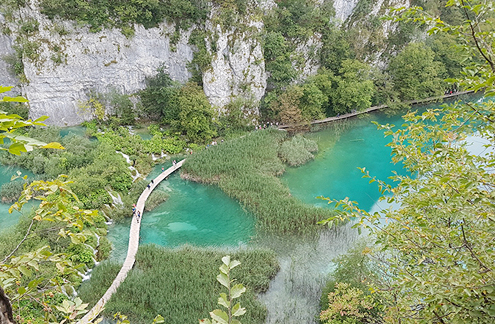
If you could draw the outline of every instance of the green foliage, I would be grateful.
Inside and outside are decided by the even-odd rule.
[[[369,323],[375,321],[371,313],[375,305],[373,300],[370,295],[365,295],[360,289],[352,287],[348,284],[344,283],[337,283],[335,286],[335,291],[328,294],[328,298],[329,304],[327,309],[321,312],[320,319],[324,324],[350,324]]]
[[[333,7],[330,1],[325,1],[320,5],[316,5],[315,1],[305,0],[282,0],[277,3],[273,10],[264,16],[264,20],[266,31],[263,41],[264,56],[266,69],[269,74],[268,82],[271,87],[282,88],[286,86],[296,79],[298,73],[293,63],[299,60],[295,51],[298,44],[301,44],[305,42],[316,34],[320,34],[328,28],[329,18],[333,14]]]
[[[403,100],[412,100],[438,96],[443,94],[445,90],[445,84],[440,77],[444,72],[444,68],[442,64],[434,60],[435,54],[430,48],[421,43],[411,43],[390,62],[388,69],[394,83],[394,89],[399,93],[399,97]]]
[[[295,125],[302,124],[304,121],[300,107],[300,99],[303,95],[302,87],[296,86],[291,86],[286,89],[286,91],[282,92],[279,96],[275,97],[276,92],[274,90],[271,94],[275,95],[270,99],[269,108],[270,114],[273,119],[280,121],[283,125]]]
[[[417,8],[408,10],[401,19],[411,19],[429,24],[431,33],[446,33],[458,37],[464,45],[462,56],[468,58],[463,80],[458,80],[461,87],[472,90],[484,89],[485,99],[480,102],[458,103],[438,109],[430,109],[421,114],[411,113],[404,116],[405,123],[399,130],[390,125],[379,126],[392,140],[393,163],[401,162],[410,174],[393,177],[396,184],[395,188],[372,177],[370,181],[378,183],[383,199],[396,204],[396,209],[390,208],[371,214],[358,208],[355,204],[347,199],[338,203],[348,212],[347,216],[357,217],[356,226],[366,226],[372,233],[375,244],[373,254],[374,258],[383,251],[384,259],[375,258],[387,271],[372,283],[372,288],[387,297],[384,320],[391,323],[493,323],[495,316],[494,304],[495,299],[493,267],[495,256],[493,247],[494,215],[492,194],[493,176],[491,169],[494,162],[492,139],[494,130],[492,116],[495,110],[495,103],[487,98],[495,94],[494,84],[495,66],[493,54],[493,33],[485,33],[486,28],[493,28],[486,22],[493,18],[493,2],[478,1],[461,3],[449,1],[446,6],[454,6],[463,11],[466,16],[460,25],[450,25],[438,18],[430,18]],[[413,57],[422,57],[430,62],[431,51],[414,44],[412,48]],[[481,150],[477,151],[471,146],[475,142],[483,142]],[[370,177],[363,168],[365,177]]]
[[[179,91],[179,84],[171,80],[171,79],[165,71],[163,67],[161,67],[155,76],[150,78],[146,78],[147,87],[139,93],[143,107],[143,110],[148,117],[162,119],[166,124],[178,118],[178,108],[174,101],[178,91]]]
[[[318,152],[318,147],[316,142],[312,140],[307,139],[299,134],[293,137],[289,140],[284,141],[280,146],[279,151],[279,155],[281,160],[291,166],[298,166],[304,164],[310,160],[314,159],[314,155],[310,153]]]
[[[169,196],[166,192],[159,190],[155,189],[150,195],[146,201],[145,207],[145,211],[151,211],[163,202],[166,201]]]
[[[344,60],[338,74],[332,80],[332,87],[335,89],[329,97],[329,111],[326,113],[347,113],[353,110],[363,110],[371,106],[371,102],[374,92],[374,86],[373,82],[370,78],[370,68],[367,64],[354,60]]]
[[[2,203],[10,203],[17,200],[19,197],[22,191],[24,186],[27,182],[27,180],[20,181],[18,180],[16,181],[11,181],[6,183],[1,186],[0,191],[0,196],[2,200]]]
[[[288,84],[297,76],[297,72],[292,64],[292,57],[294,49],[291,47],[291,43],[285,39],[281,32],[268,32],[265,37],[264,42],[264,54],[266,70],[270,73],[268,82],[278,87],[283,86]]]
[[[325,107],[328,102],[329,98],[319,89],[318,85],[313,82],[307,82],[302,85],[302,95],[300,99],[300,107],[303,118],[310,121],[312,120],[323,119],[325,116],[323,108]]]
[[[439,73],[439,77],[443,79],[453,79],[461,77],[461,73],[465,65],[464,63],[464,59],[454,36],[445,34],[431,35],[427,40],[427,44],[435,54],[434,60],[442,63],[445,69],[444,69],[443,73]]]
[[[241,324],[241,322],[235,318],[242,316],[246,313],[246,309],[240,306],[239,302],[234,305],[234,299],[240,298],[242,294],[246,292],[246,288],[241,284],[232,285],[236,280],[231,279],[231,270],[240,265],[241,263],[237,260],[231,260],[229,255],[222,258],[223,265],[219,267],[220,273],[217,277],[217,281],[226,288],[228,293],[221,293],[217,303],[227,309],[227,312],[219,309],[210,312],[211,321],[208,319],[200,320],[200,323],[213,324]]]
[[[81,0],[65,0],[61,1],[49,0],[43,0],[40,5],[42,13],[53,19],[58,16],[64,19],[76,20],[90,25],[90,30],[96,32],[104,28],[116,27],[121,29],[127,36],[133,35],[133,23],[141,24],[147,28],[155,27],[161,22],[165,20],[176,23],[177,29],[187,29],[194,23],[199,23],[204,22],[208,14],[209,10],[207,3],[200,0],[137,0],[111,1],[101,0],[89,2]]]
[[[83,282],[80,287],[78,291],[78,297],[79,295],[83,301],[89,302],[89,307],[93,307],[96,303],[110,286],[122,267],[122,265],[118,263],[107,260],[107,261],[101,263],[96,267],[93,270],[91,274],[91,280]]]
[[[214,251],[189,247],[184,247],[177,250],[171,250],[153,246],[141,246],[136,257],[136,264],[120,287],[116,294],[110,300],[105,309],[105,314],[111,316],[117,312],[126,313],[131,323],[150,323],[156,314],[163,314],[166,323],[171,324],[193,323],[208,315],[208,310],[214,309],[222,288],[214,279],[218,272],[218,261],[226,254],[222,251]],[[232,258],[242,261],[242,266],[232,270],[232,275],[245,285],[247,291],[238,299],[248,311],[243,318],[243,324],[263,323],[266,315],[266,308],[256,299],[256,295],[268,290],[270,279],[274,277],[278,269],[276,257],[273,252],[261,250],[248,250],[231,253]],[[81,298],[87,299],[86,291],[91,295],[92,302],[96,302],[112,282],[106,278],[114,278],[117,270],[116,265],[112,269],[103,264],[95,268],[92,279],[84,289],[85,293],[81,290]]]
[[[39,22],[33,19],[26,19],[22,24],[20,28],[20,32],[28,36],[33,34],[39,30]]]
[[[319,227],[315,225],[320,216],[333,214],[331,210],[318,208],[306,205],[292,196],[288,188],[276,177],[284,172],[284,165],[278,157],[279,145],[286,137],[286,132],[270,129],[253,132],[243,137],[228,141],[197,153],[187,159],[182,168],[182,175],[193,180],[209,183],[215,183],[230,196],[236,199],[256,216],[258,230],[276,233],[313,233]]]
[[[252,121],[258,116],[251,115],[250,112],[254,105],[254,103],[250,101],[240,98],[236,98],[224,107],[225,111],[219,119],[220,128],[219,132],[226,135],[240,133],[252,129]]]
[[[0,284],[11,299],[15,317],[20,322],[41,318],[43,322],[54,321],[60,321],[65,315],[72,319],[85,312],[85,306],[74,300],[78,312],[67,313],[71,306],[66,296],[57,294],[62,291],[71,292],[81,281],[78,271],[82,262],[92,263],[92,252],[88,253],[84,243],[98,231],[101,235],[100,226],[105,226],[104,222],[100,222],[97,211],[82,210],[76,196],[69,189],[68,182],[63,178],[52,181],[34,181],[24,190],[19,199],[8,211],[21,210],[22,206],[33,198],[42,201],[34,213],[20,222],[7,240],[0,241],[0,251],[3,259],[0,263]],[[77,259],[73,257],[77,254]]]
[[[188,68],[192,74],[190,81],[195,82],[200,85],[202,85],[202,77],[204,72],[211,68],[211,63],[212,57],[206,46],[206,40],[205,40],[207,36],[205,32],[194,28],[189,38],[189,44],[195,46],[196,50],[194,53],[193,60],[188,64]]]
[[[41,123],[49,117],[43,116],[33,121],[29,120],[25,121],[20,116],[13,114],[8,115],[6,112],[0,112],[0,144],[4,144],[4,139],[10,139],[10,145],[0,147],[0,150],[7,151],[12,154],[18,155],[22,152],[32,151],[34,147],[42,148],[63,149],[63,147],[58,143],[51,142],[47,144],[22,135],[20,131],[30,126],[47,126]],[[21,102],[27,102],[27,99],[19,96],[15,97],[4,96],[0,99],[0,103]],[[14,87],[8,87],[0,86],[0,94],[10,91]]]
[[[353,53],[347,40],[347,34],[342,30],[335,28],[329,28],[323,29],[322,40],[322,47],[320,51],[320,61],[322,66],[328,70],[333,72],[334,74],[338,74],[342,66],[342,62],[348,59],[353,59],[356,57]]]
[[[210,140],[216,133],[213,123],[213,118],[215,113],[201,87],[194,83],[188,83],[182,87],[177,95],[176,102],[179,108],[178,120],[172,124],[173,128],[185,134],[192,142],[205,142]]]

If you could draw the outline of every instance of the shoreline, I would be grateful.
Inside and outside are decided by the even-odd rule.
[[[385,105],[374,106],[361,111],[353,112],[338,116],[334,116],[319,120],[315,120],[307,123],[294,124],[288,125],[279,125],[277,129],[288,129],[293,127],[302,126],[308,126],[324,124],[336,121],[353,117],[371,112],[381,110],[390,106],[383,104]],[[468,91],[463,91],[436,97],[431,97],[423,99],[406,101],[404,103],[411,105],[423,104],[441,99],[446,99],[466,94],[474,93],[473,89]]]

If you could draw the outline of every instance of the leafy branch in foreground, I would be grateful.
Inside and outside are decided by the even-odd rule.
[[[217,303],[227,309],[227,312],[217,309],[209,313],[212,319],[204,319],[199,321],[200,323],[211,324],[242,324],[236,318],[246,313],[246,309],[241,307],[239,302],[233,305],[235,299],[239,298],[247,289],[241,284],[236,284],[232,286],[232,284],[235,280],[231,279],[230,271],[241,263],[236,260],[230,260],[230,256],[226,256],[221,259],[223,263],[220,267],[220,273],[217,277],[217,281],[223,286],[227,288],[228,294],[224,293],[221,293]]]
[[[488,98],[495,94],[495,80],[494,57],[492,47],[495,42],[493,28],[495,1],[457,1],[451,0],[445,5],[456,8],[462,13],[464,21],[456,26],[449,25],[437,18],[426,17],[417,7],[405,12],[400,19],[420,21],[431,26],[430,33],[447,33],[460,38],[463,52],[469,63],[462,80],[456,80],[464,89],[476,91],[483,90],[485,98],[476,102],[455,104],[438,109],[429,109],[422,114],[410,113],[404,116],[405,124],[397,130],[392,124],[379,126],[391,138],[392,158],[393,163],[402,163],[409,172],[406,176],[395,175],[393,179],[397,185],[393,187],[372,177],[363,169],[365,176],[378,183],[384,200],[391,204],[390,208],[371,214],[347,199],[336,203],[342,210],[341,215],[327,219],[328,225],[341,219],[358,218],[355,226],[368,228],[375,243],[372,255],[382,252],[385,258],[379,261],[386,271],[387,282],[379,277],[370,287],[386,298],[384,322],[392,323],[493,323],[495,319],[495,248],[493,243],[495,230],[495,165],[494,128],[495,102]]]
[[[7,148],[0,146],[0,150],[7,150],[9,153],[18,155],[22,152],[32,151],[34,147],[41,148],[64,149],[59,143],[46,143],[27,137],[20,135],[16,130],[31,126],[47,126],[42,122],[48,118],[47,116],[43,116],[33,121],[29,120],[25,121],[20,116],[13,114],[9,114],[0,111],[0,144],[4,144],[4,139],[7,138],[12,142]],[[14,97],[5,96],[0,98],[0,102],[27,102],[28,100],[20,96]],[[10,91],[13,87],[0,86],[0,94]]]
[[[80,269],[86,266],[73,259],[66,248],[63,252],[55,253],[45,241],[37,242],[42,237],[37,233],[31,233],[33,224],[47,232],[58,231],[59,242],[62,246],[85,247],[90,237],[95,237],[99,227],[96,221],[99,217],[97,210],[84,210],[79,208],[79,202],[77,198],[69,189],[69,182],[63,177],[52,181],[35,181],[26,187],[18,201],[9,210],[21,210],[22,206],[33,198],[41,202],[35,213],[24,237],[11,252],[6,255],[0,263],[0,285],[10,299],[13,318],[18,322],[24,322],[36,317],[44,322],[59,321],[65,319],[71,321],[85,312],[86,305],[78,300],[70,301],[68,295],[75,291],[75,287],[80,281]],[[28,248],[23,248],[23,243]]]

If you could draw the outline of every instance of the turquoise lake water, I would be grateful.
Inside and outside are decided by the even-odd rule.
[[[170,196],[166,201],[150,212],[145,212],[142,218],[140,243],[151,243],[169,247],[174,247],[184,244],[199,246],[234,246],[245,245],[254,234],[254,218],[250,214],[243,210],[237,202],[226,195],[216,186],[205,185],[182,180],[177,172],[166,180],[162,181],[158,188],[166,192]],[[119,224],[111,225],[109,229],[109,237],[116,249],[113,253],[113,259],[124,260],[127,250],[129,235],[129,221]],[[147,179],[155,178],[161,171],[162,165],[165,169],[171,166],[170,164],[157,165],[154,170]]]
[[[277,253],[281,269],[271,283],[268,292],[260,296],[260,300],[267,306],[268,312],[266,324],[316,323],[315,317],[319,310],[318,301],[321,294],[321,287],[325,284],[334,257],[346,251],[358,237],[356,231],[350,228],[350,224],[331,230],[324,230],[318,237],[304,238],[266,238],[251,240],[255,235],[254,220],[251,214],[243,210],[240,205],[215,186],[209,186],[182,180],[178,174],[174,174],[160,184],[159,188],[170,194],[168,200],[152,211],[143,213],[140,244],[152,243],[168,247],[174,247],[184,244],[227,247],[260,246],[271,248]],[[376,184],[369,184],[369,179],[363,179],[359,167],[365,167],[372,175],[384,181],[395,172],[402,173],[401,165],[393,165],[390,161],[391,150],[385,145],[391,141],[370,121],[402,125],[401,115],[389,117],[382,113],[375,113],[361,118],[354,118],[339,125],[340,130],[337,136],[331,127],[306,135],[318,141],[319,151],[314,160],[297,168],[289,168],[281,178],[294,196],[306,203],[328,208],[327,202],[315,198],[321,196],[337,199],[349,198],[358,202],[361,208],[376,211],[379,194]],[[115,247],[111,259],[123,260],[126,254],[129,234],[129,220],[125,223],[110,225],[108,235]],[[0,205],[0,230],[13,225],[19,219],[7,214],[8,205]],[[16,172],[0,166],[0,185]],[[161,171],[161,164],[147,178],[152,179]],[[169,167],[171,163],[162,166]]]

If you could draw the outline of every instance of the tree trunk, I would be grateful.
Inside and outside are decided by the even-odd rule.
[[[12,324],[14,323],[11,304],[8,298],[5,294],[3,289],[0,285],[0,324]]]

